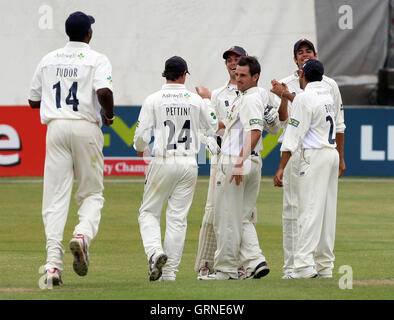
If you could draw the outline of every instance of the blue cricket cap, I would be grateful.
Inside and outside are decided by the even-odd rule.
[[[321,81],[322,77],[324,73],[324,67],[322,63],[318,60],[314,59],[310,59],[306,61],[302,67],[302,71],[304,72],[306,79],[308,82],[317,81]]]
[[[90,28],[91,26],[95,21],[95,19],[91,16],[84,13],[80,11],[78,11],[71,14],[70,14],[65,23],[65,27],[66,33],[69,37],[77,36],[81,36],[85,35]]]

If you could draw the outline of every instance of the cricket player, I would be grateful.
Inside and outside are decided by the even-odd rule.
[[[296,149],[292,155],[284,171],[282,224],[283,232],[283,246],[284,252],[283,279],[287,278],[294,270],[294,254],[297,241],[297,229],[298,201],[297,196],[299,172],[300,149]],[[293,50],[294,54],[294,60],[298,68],[295,73],[279,81],[272,80],[273,88],[270,90],[278,96],[277,104],[280,104],[279,113],[285,132],[288,125],[288,120],[291,115],[293,109],[292,102],[295,96],[303,92],[303,88],[300,81],[299,71],[302,67],[304,63],[310,59],[317,59],[317,53],[312,42],[306,39],[301,39],[295,43]],[[340,158],[339,171],[338,176],[341,177],[346,168],[344,157],[344,132],[346,127],[344,121],[344,115],[342,101],[338,86],[334,80],[324,75],[321,84],[325,86],[332,96],[334,101],[334,119],[336,126],[336,135],[335,137]],[[282,143],[284,132],[278,141]]]
[[[150,281],[160,280],[167,281],[175,280],[182,255],[187,227],[187,215],[193,198],[198,172],[196,157],[200,146],[199,135],[199,130],[203,129],[213,134],[218,130],[218,121],[214,112],[200,96],[187,90],[185,86],[186,75],[189,73],[186,61],[180,57],[175,56],[165,61],[165,69],[162,75],[166,78],[166,84],[158,91],[147,97],[142,106],[134,139],[134,147],[140,156],[148,153],[151,139],[151,130],[154,130],[154,141],[152,151],[154,157],[147,168],[144,192],[138,219],[142,239],[149,266],[149,277]],[[161,240],[160,218],[163,207],[168,202],[166,213],[166,227],[163,247]]]
[[[74,257],[73,268],[78,275],[85,276],[89,270],[88,249],[98,230],[104,200],[103,195],[103,135],[101,129],[102,124],[111,125],[114,118],[112,79],[112,67],[107,57],[91,49],[89,43],[92,37],[92,25],[96,20],[82,12],[73,12],[66,20],[65,29],[70,41],[64,47],[51,52],[43,57],[34,73],[29,96],[29,103],[32,108],[40,108],[41,122],[47,125],[46,150],[43,190],[42,213],[46,236],[47,261],[46,266],[46,284],[62,285],[63,257],[65,250],[62,244],[64,229],[67,218],[75,173],[78,185],[75,196],[78,206],[79,223],[75,228],[69,246]],[[99,115],[102,108],[103,114]]]
[[[220,152],[221,139],[221,135],[209,136],[202,133],[201,138],[202,143],[206,144],[211,156],[210,171],[210,177],[207,197],[204,214],[200,231],[198,248],[195,266],[195,270],[198,274],[197,279],[201,280],[201,278],[213,272],[214,254],[216,250],[216,240],[213,226],[214,214],[215,184],[218,156]],[[238,61],[242,56],[247,56],[246,50],[239,46],[234,46],[223,53],[223,57],[230,79],[224,86],[212,91],[212,94],[206,91],[206,88],[196,88],[198,94],[202,97],[210,99],[212,108],[216,111],[218,120],[225,121],[229,112],[233,102],[239,93],[236,82],[235,72]]]
[[[262,160],[259,153],[262,149],[262,131],[266,129],[273,134],[278,134],[280,128],[279,115],[273,108],[268,105],[268,93],[262,94],[257,85],[261,70],[258,60],[254,57],[244,56],[239,59],[236,71],[237,86],[241,94],[234,100],[227,118],[227,123],[223,139],[222,153],[218,165],[220,169],[216,173],[216,190],[214,224],[217,246],[214,259],[214,266],[215,274],[206,276],[202,280],[219,280],[238,279],[238,264],[244,265],[246,272],[245,279],[265,277],[269,272],[265,257],[262,253],[255,228],[250,218],[255,207],[260,187]],[[274,119],[268,120],[270,110],[274,110],[276,115]]]
[[[283,177],[285,168],[289,160],[301,145],[301,154],[299,162],[298,195],[298,209],[299,213],[297,221],[298,236],[294,258],[294,272],[288,275],[287,279],[298,278],[314,278],[320,275],[331,278],[334,265],[334,252],[337,197],[339,162],[339,154],[336,148],[336,129],[334,100],[330,91],[322,82],[324,69],[320,61],[310,58],[304,65],[300,73],[300,79],[304,92],[297,94],[293,101],[293,108],[281,147],[282,156],[274,180],[274,186],[283,186]]]

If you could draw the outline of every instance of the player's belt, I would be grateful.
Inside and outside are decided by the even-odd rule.
[[[251,154],[253,156],[258,156],[258,153],[256,151],[252,151]]]

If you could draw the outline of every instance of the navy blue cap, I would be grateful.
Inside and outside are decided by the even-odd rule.
[[[66,33],[69,37],[77,36],[81,36],[85,35],[90,28],[91,26],[95,21],[95,19],[91,16],[79,11],[78,11],[71,14],[70,14],[65,23],[65,27]]]
[[[185,70],[188,74],[189,73],[188,68],[186,61],[182,58],[178,56],[174,56],[165,61],[165,72],[172,72],[183,73]]]
[[[311,48],[316,55],[316,53],[315,48],[312,42],[306,39],[301,39],[297,41],[294,46],[294,56],[296,56],[297,51],[302,44],[307,44],[310,48],[311,46]]]
[[[304,72],[306,80],[309,82],[316,81],[321,81],[322,77],[324,73],[324,69],[323,64],[318,60],[314,59],[310,59],[306,61],[302,67],[302,71]]]
[[[237,55],[240,56],[247,56],[247,52],[242,47],[238,46],[234,46],[224,52],[223,54],[223,58],[226,59],[227,59],[228,55],[232,53]]]

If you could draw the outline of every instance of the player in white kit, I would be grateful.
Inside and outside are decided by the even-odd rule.
[[[198,248],[195,265],[195,271],[198,272],[198,280],[213,272],[214,255],[216,250],[216,240],[213,226],[214,216],[215,184],[218,155],[220,151],[221,139],[221,135],[209,136],[202,134],[201,139],[202,143],[206,144],[211,156],[210,165],[210,177],[204,216],[202,222],[200,231]],[[239,58],[248,55],[244,48],[238,46],[234,46],[223,53],[223,58],[230,77],[229,81],[223,86],[214,90],[206,95],[204,88],[196,88],[198,93],[203,97],[211,98],[211,106],[216,112],[218,120],[225,120],[234,100],[237,96],[239,92],[236,84],[235,71]]]
[[[107,125],[112,124],[114,118],[112,84],[112,67],[107,57],[91,49],[88,44],[92,36],[91,24],[95,22],[94,18],[81,12],[75,12],[66,19],[65,28],[70,40],[65,47],[51,52],[43,57],[34,73],[29,96],[29,103],[32,108],[40,108],[41,122],[47,126],[42,212],[46,236],[47,262],[45,266],[46,272],[46,284],[62,285],[63,257],[65,250],[62,244],[64,229],[68,213],[74,178],[74,173],[79,187],[75,195],[78,206],[79,223],[75,228],[69,246],[74,257],[73,268],[78,275],[83,276],[88,273],[88,249],[98,230],[104,200],[103,195],[103,135],[101,130],[102,120]],[[104,112],[100,115],[101,107]]]
[[[294,254],[297,241],[297,229],[298,201],[297,197],[299,170],[300,149],[298,149],[292,155],[285,169],[284,175],[283,192],[283,206],[282,217],[283,239],[284,258],[283,273],[285,278],[294,271]],[[294,53],[294,60],[297,65],[298,69],[295,73],[279,81],[273,81],[273,92],[282,99],[277,98],[277,105],[282,104],[279,109],[280,119],[284,125],[284,132],[288,124],[288,119],[291,114],[293,107],[291,102],[297,94],[303,92],[298,73],[304,63],[309,59],[317,59],[317,53],[312,42],[306,39],[301,39],[295,43],[293,51]],[[334,80],[324,75],[321,83],[329,90],[334,100],[335,115],[334,120],[336,124],[336,135],[337,149],[340,156],[339,175],[341,177],[346,168],[344,157],[344,131],[346,127],[344,123],[344,115],[342,101],[338,86]],[[279,139],[282,143],[284,133]]]
[[[305,90],[301,93],[297,94],[293,101],[293,108],[283,140],[281,148],[282,155],[274,181],[275,186],[284,186],[283,176],[285,168],[292,156],[297,150],[301,144],[298,185],[297,193],[298,199],[298,216],[297,223],[298,235],[294,259],[294,273],[288,274],[288,278],[313,278],[319,276],[332,277],[332,272],[334,265],[334,251],[339,162],[339,154],[336,148],[336,129],[334,100],[327,86],[322,83],[322,77],[324,73],[324,68],[320,61],[311,58],[304,65],[300,74],[300,81]]]
[[[256,230],[250,218],[255,207],[260,187],[262,161],[259,153],[262,149],[262,132],[264,128],[274,135],[279,132],[280,126],[278,114],[275,110],[276,117],[270,121],[266,121],[270,113],[268,109],[273,110],[268,104],[268,93],[262,94],[263,89],[256,87],[260,74],[260,65],[255,57],[244,56],[239,59],[236,71],[237,86],[241,93],[235,100],[227,117],[225,133],[223,139],[222,153],[218,165],[218,169],[216,173],[216,190],[214,224],[217,246],[214,259],[215,275],[209,275],[202,280],[221,280],[238,279],[238,264],[244,265],[246,272],[245,279],[265,277],[269,272],[265,257],[260,247]]]
[[[134,138],[134,146],[140,157],[148,152],[152,128],[154,139],[152,151],[154,157],[147,168],[144,192],[138,219],[142,239],[149,266],[149,281],[162,280],[175,280],[182,255],[187,227],[187,215],[193,198],[198,172],[196,157],[200,146],[199,130],[203,129],[214,134],[218,129],[218,121],[215,113],[200,96],[187,90],[184,84],[188,70],[186,61],[180,57],[174,56],[166,61],[163,75],[166,79],[166,84],[158,91],[147,97],[142,106],[138,120],[138,124]],[[168,204],[166,212],[166,228],[163,246],[161,240],[160,218],[163,205]]]

